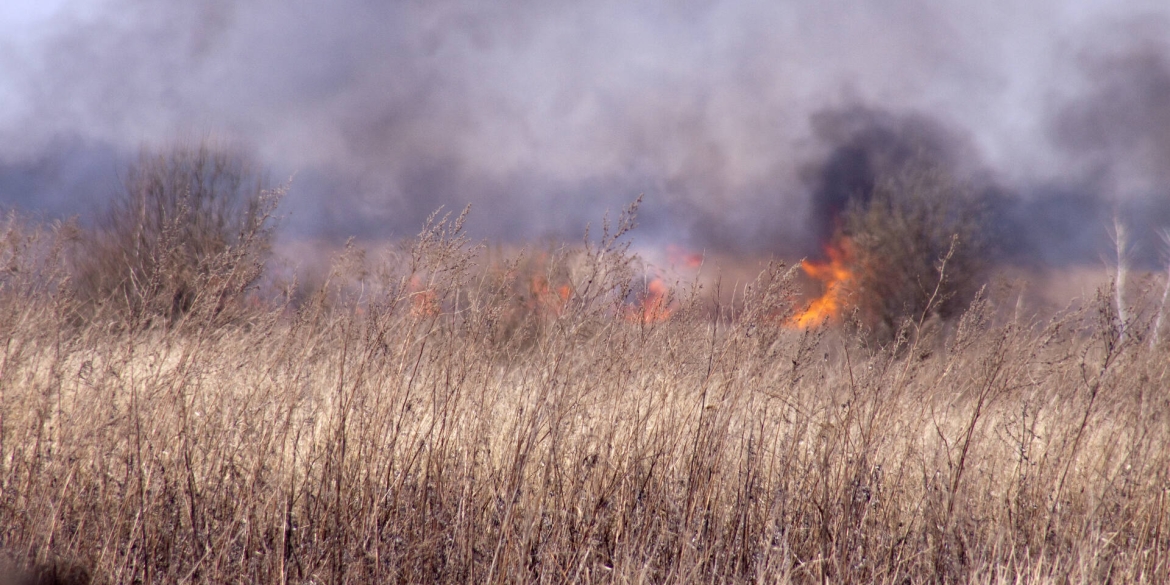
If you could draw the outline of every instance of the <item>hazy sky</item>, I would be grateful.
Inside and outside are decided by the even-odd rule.
[[[141,147],[210,134],[250,151],[279,178],[297,173],[287,205],[289,229],[302,234],[385,236],[414,232],[434,207],[474,205],[471,225],[478,235],[514,239],[579,233],[583,225],[645,193],[644,238],[699,247],[778,252],[805,249],[821,228],[812,214],[825,161],[870,129],[896,143],[923,126],[962,153],[963,170],[982,174],[1019,202],[1005,215],[1074,214],[1038,220],[1052,229],[1050,246],[1088,229],[1103,233],[1102,214],[1119,207],[1143,210],[1147,241],[1157,223],[1170,217],[1170,3],[1161,1],[932,0],[765,2],[560,2],[211,0],[165,3],[149,0],[9,0],[0,7],[0,203],[67,213],[83,212],[117,186],[117,169]]]

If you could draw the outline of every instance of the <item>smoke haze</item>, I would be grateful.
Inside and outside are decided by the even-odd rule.
[[[1106,227],[1115,212],[1132,221],[1138,260],[1158,260],[1157,230],[1170,226],[1170,10],[1164,1],[893,1],[880,3],[811,2],[498,2],[343,0],[338,2],[193,0],[179,4],[132,0],[28,2],[0,9],[0,203],[60,215],[86,213],[118,186],[118,169],[143,146],[210,134],[248,150],[277,177],[295,176],[285,209],[291,237],[393,237],[415,232],[434,208],[474,205],[470,226],[475,236],[509,240],[578,236],[585,225],[645,194],[638,240],[730,252],[805,254],[815,251],[848,198],[865,195],[879,177],[923,156],[986,189],[1005,257],[1051,265],[1097,259],[1108,242]]]

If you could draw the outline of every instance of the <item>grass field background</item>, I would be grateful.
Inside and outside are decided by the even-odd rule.
[[[747,285],[674,285],[664,297],[644,286],[629,250],[614,237],[539,257],[490,258],[441,222],[388,256],[366,257],[352,249],[315,293],[293,304],[276,294],[225,308],[208,280],[187,314],[164,325],[82,314],[70,290],[61,233],[8,224],[0,310],[0,543],[14,565],[38,565],[42,577],[116,583],[594,583],[1155,583],[1170,576],[1170,352],[1154,333],[1161,289],[1133,290],[1128,319],[1121,320],[1110,290],[1041,318],[1019,310],[1012,297],[984,292],[959,321],[942,322],[923,314],[882,342],[848,322],[800,331],[788,324],[800,301],[795,270],[773,264]]]

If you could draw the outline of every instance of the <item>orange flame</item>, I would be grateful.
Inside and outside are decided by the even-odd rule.
[[[545,277],[538,275],[531,278],[529,289],[531,296],[527,305],[529,310],[546,310],[555,316],[560,316],[571,295],[571,289],[567,284],[563,284],[553,290],[549,282]]]
[[[853,259],[852,244],[848,237],[843,236],[826,246],[825,250],[829,260],[825,262],[802,261],[801,268],[809,277],[823,283],[823,292],[821,296],[813,300],[805,310],[795,315],[789,320],[789,324],[801,329],[819,326],[825,322],[839,320],[848,288],[854,277],[854,273],[850,267]]]
[[[646,292],[640,296],[638,304],[626,314],[626,319],[631,322],[649,324],[663,322],[670,318],[673,309],[669,306],[668,299],[669,289],[665,282],[657,278],[648,283]]]
[[[703,264],[704,258],[704,254],[700,252],[695,252],[678,245],[672,244],[666,245],[666,251],[669,264],[673,266],[680,266],[689,269],[697,269]]]
[[[411,314],[415,317],[432,317],[440,314],[440,308],[436,292],[432,289],[426,288],[420,277],[416,275],[411,277],[410,286]]]

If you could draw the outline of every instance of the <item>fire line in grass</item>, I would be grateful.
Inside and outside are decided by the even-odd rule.
[[[646,283],[645,290],[637,294],[634,304],[626,306],[623,316],[627,322],[646,324],[660,323],[670,319],[677,306],[670,287],[660,271],[657,275]],[[704,262],[705,253],[691,250],[676,244],[668,244],[665,248],[666,262],[671,268],[693,273],[701,268]]]
[[[648,283],[645,292],[640,295],[636,304],[628,308],[626,319],[631,322],[647,324],[660,323],[670,318],[673,310],[669,297],[669,286],[660,278],[655,278]]]
[[[409,286],[411,307],[411,314],[416,317],[432,317],[436,316],[440,313],[441,309],[436,291],[428,287],[417,274],[411,278]]]
[[[553,316],[560,316],[571,296],[571,288],[566,284],[561,284],[554,289],[547,278],[537,274],[530,279],[529,288],[529,299],[526,305],[530,311],[544,312]]]
[[[789,325],[802,329],[819,326],[829,321],[836,321],[840,319],[848,289],[854,278],[854,273],[851,267],[853,260],[852,241],[846,236],[840,236],[825,246],[827,261],[818,261],[802,260],[801,267],[806,275],[822,284],[823,290],[821,296],[815,299],[802,311],[794,315],[789,321]]]

